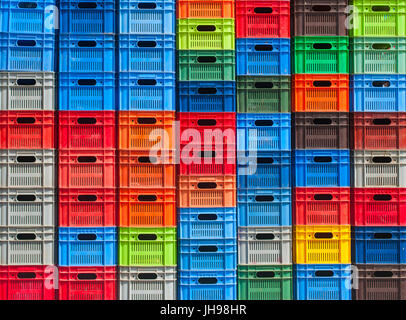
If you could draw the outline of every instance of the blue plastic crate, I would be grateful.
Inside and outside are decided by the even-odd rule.
[[[123,73],[119,73],[119,80],[117,88],[118,107],[120,111],[175,111],[175,96],[176,92],[175,83],[175,73]]]
[[[86,228],[64,227],[59,227],[59,265],[64,266],[113,266],[117,264],[117,228],[113,227],[100,227]]]
[[[180,81],[178,84],[178,111],[183,112],[236,112],[236,85],[234,81],[212,81],[214,82],[206,81]]]
[[[406,263],[406,227],[354,227],[352,236],[353,242],[352,252],[353,256],[352,261],[359,264],[402,264]]]
[[[292,226],[291,216],[292,204],[291,188],[276,189],[245,189],[239,188],[237,191],[237,202],[238,222],[238,226],[248,227],[257,226]]]
[[[222,208],[180,208],[178,214],[178,233],[180,239],[217,239],[232,238],[237,236],[236,225],[236,207],[224,207]]]
[[[406,111],[406,75],[352,75],[350,78],[350,111],[371,112],[402,112]]]
[[[270,39],[250,38],[240,38],[236,39],[237,59],[236,57],[237,70],[237,75],[259,76],[274,75],[291,75],[290,39],[284,38],[274,38]]]
[[[298,264],[294,266],[294,284],[293,282],[294,296],[294,300],[351,300],[351,265],[347,264]]]
[[[119,33],[140,34],[168,34],[175,35],[175,1],[171,0],[143,0],[139,1],[129,0],[128,1],[120,0],[118,13],[119,19]]]
[[[34,35],[6,33],[0,33],[0,71],[14,71],[35,72],[46,71],[51,72],[55,70],[55,36],[51,34],[40,34]]]
[[[239,113],[237,116],[237,151],[274,151],[281,150],[286,151],[291,149],[291,115],[288,113],[270,113],[266,114],[256,113]]]
[[[90,34],[115,33],[115,12],[116,0],[91,1],[87,0],[60,0],[60,30],[61,34],[65,33],[76,34]]]
[[[64,34],[60,35],[59,50],[60,54],[59,59],[59,72],[87,72],[91,73],[96,72],[115,72],[115,40],[114,35],[81,35]]]
[[[295,187],[350,187],[350,150],[295,150],[293,161],[295,169],[294,172]]]
[[[178,273],[178,295],[179,300],[235,300],[237,297],[237,278],[236,271],[183,271],[181,269]]]
[[[24,0],[20,1],[12,0],[2,0],[0,3],[0,32],[8,32],[21,34],[24,33],[30,34],[49,33],[54,34],[56,27],[55,23],[58,17],[58,12],[55,0]]]
[[[119,35],[119,72],[139,72],[143,73],[156,72],[175,72],[175,35]]]
[[[91,110],[96,111],[102,111],[115,110],[115,77],[114,73],[69,73],[61,72],[59,75],[59,110],[82,111],[87,111]]]

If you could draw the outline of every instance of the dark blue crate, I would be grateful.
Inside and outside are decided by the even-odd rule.
[[[295,186],[300,187],[350,187],[350,154],[349,150],[295,150],[294,153],[293,161],[295,169],[294,172],[294,176]]]
[[[115,39],[114,35],[81,35],[64,34],[60,35],[59,50],[60,54],[59,59],[59,72],[87,72],[91,73],[96,72],[115,72]]]
[[[237,116],[237,151],[264,151],[291,150],[291,115],[288,113],[270,113],[266,114],[258,113],[239,113]]]
[[[180,208],[178,215],[178,233],[180,239],[220,239],[236,237],[236,220],[237,220],[235,207],[226,207],[222,208]]]
[[[139,72],[143,73],[158,72],[175,72],[175,35],[119,35],[119,72]]]
[[[51,34],[39,34],[35,35],[6,33],[0,33],[0,71],[14,71],[35,72],[46,71],[51,72],[55,70],[55,36]]]
[[[280,75],[290,75],[291,73],[290,39],[284,38],[274,38],[270,39],[262,38],[241,38],[236,39],[237,59],[236,57],[237,70],[237,75],[259,76]]]
[[[293,282],[294,296],[294,300],[351,300],[351,265],[347,264],[298,264],[294,266],[294,284]]]
[[[277,189],[239,189],[237,191],[237,202],[238,222],[238,226],[248,227],[255,226],[292,226],[291,214],[292,206],[291,188]]]
[[[91,1],[87,0],[60,0],[60,30],[61,34],[65,33],[76,34],[90,34],[115,33],[115,12],[116,0]]]
[[[59,75],[59,110],[82,111],[102,111],[115,110],[115,77],[114,73],[67,73],[61,72]]]
[[[234,81],[212,81],[214,82],[206,81],[180,81],[178,84],[178,111],[183,112],[236,112],[236,98],[235,94],[236,90],[236,85]]]
[[[402,112],[406,111],[406,75],[352,75],[350,78],[350,111],[371,112]]]
[[[64,227],[59,227],[59,265],[64,266],[113,266],[117,264],[117,228],[113,227],[100,227],[86,228]]]
[[[402,264],[406,263],[406,227],[354,227],[352,236],[353,242],[352,254],[353,256],[352,261],[361,264]]]
[[[118,13],[119,19],[119,33],[140,34],[166,34],[175,35],[175,0],[144,0],[138,1],[128,0],[130,1],[120,0]]]
[[[237,296],[237,278],[236,271],[184,271],[180,270],[178,273],[178,300],[236,300]]]
[[[176,92],[175,83],[175,73],[168,73],[119,73],[119,80],[117,88],[118,93],[117,94],[119,110],[124,111],[128,110],[133,111],[175,111],[175,96]]]

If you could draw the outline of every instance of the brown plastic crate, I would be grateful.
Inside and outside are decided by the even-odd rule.
[[[349,113],[337,112],[332,113],[326,112],[298,112],[293,114],[293,122],[295,127],[294,144],[296,149],[349,149]]]
[[[394,264],[371,264],[365,265],[357,264],[352,276],[359,276],[353,280],[358,279],[358,289],[352,289],[353,300],[406,300],[406,265]]]

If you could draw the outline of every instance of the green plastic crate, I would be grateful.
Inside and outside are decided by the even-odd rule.
[[[293,300],[293,274],[292,265],[264,266],[244,266],[240,265],[238,268],[238,300]]]
[[[176,228],[162,227],[164,228],[133,228],[121,227],[119,230],[119,265],[124,266],[175,266],[177,263],[176,256],[177,252],[176,247],[177,235]]]
[[[349,74],[349,37],[295,37],[294,42],[294,46],[295,54],[294,58],[295,72],[297,74],[302,74],[306,73],[311,74]]]
[[[235,50],[235,42],[234,19],[177,19],[177,36],[178,34],[177,47],[178,50]]]
[[[280,113],[291,112],[291,76],[261,76],[257,77],[253,76],[237,76],[237,113]]]

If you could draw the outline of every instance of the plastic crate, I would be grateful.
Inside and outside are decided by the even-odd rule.
[[[178,272],[178,300],[236,300],[237,296],[237,280],[236,271],[182,271],[184,270]]]
[[[55,225],[56,197],[55,190],[50,188],[26,189],[20,189],[0,188],[0,211],[1,215],[0,224],[1,227],[51,227]]]
[[[115,74],[111,72],[109,73],[71,73],[61,72],[59,75],[59,110],[80,111],[101,111],[114,110],[116,109],[115,98]]]
[[[238,227],[238,245],[239,265],[269,265],[292,264],[292,227]]]
[[[60,15],[61,27],[60,34],[92,34],[115,33],[115,12],[116,0],[105,0],[101,1],[95,0],[91,1],[85,0],[60,0]]]
[[[235,1],[236,9],[236,38],[290,38],[290,1],[275,1],[263,0],[257,1],[243,0]]]
[[[238,266],[238,300],[293,300],[293,274],[292,265],[284,265],[282,266]]]
[[[350,188],[293,188],[293,225],[350,225]]]
[[[55,300],[56,297],[54,272],[57,267],[47,266],[0,266],[0,300]]]
[[[361,37],[359,38],[351,38],[350,41],[351,54],[350,65],[350,73],[355,74],[406,74],[406,38],[373,38]]]
[[[0,149],[54,149],[55,121],[53,111],[0,111]]]
[[[352,151],[351,158],[352,168],[353,172],[351,176],[352,180],[352,187],[358,188],[371,187],[381,188],[385,187],[406,188],[406,151],[376,151],[360,150],[358,151]]]
[[[292,5],[293,9],[292,14],[294,21],[294,36],[345,36],[348,34],[347,27],[347,12],[348,0],[296,0]]]
[[[299,264],[294,266],[294,296],[295,300],[351,300],[351,282],[352,278],[351,273],[351,265],[347,264]]]
[[[237,86],[237,113],[266,113],[291,112],[291,77],[287,76],[262,76],[258,77],[250,76],[238,76],[236,84]]]
[[[51,188],[55,187],[55,151],[42,149],[40,150],[9,150],[0,150],[0,178],[1,186],[6,186],[10,188]]]
[[[350,111],[363,112],[402,112],[406,111],[406,75],[352,75],[350,78]]]
[[[360,264],[402,264],[406,263],[406,227],[401,227],[390,226],[386,227],[354,227],[352,236],[353,240],[353,263]]]
[[[126,228],[122,227],[119,231],[119,266],[152,266],[156,267],[171,266],[176,266],[177,262],[176,227],[156,228]]]
[[[406,189],[392,188],[352,188],[351,195],[351,217],[352,219],[351,224],[354,226],[406,226]]]
[[[180,208],[177,215],[178,219],[178,239],[217,240],[235,238],[237,234],[236,227],[236,208]]]
[[[114,111],[58,111],[59,119],[58,127],[59,135],[59,149],[62,150],[72,149],[77,150],[84,150],[86,151],[96,149],[116,149],[116,119]]]
[[[290,56],[290,39],[284,38],[263,39],[259,38],[241,38],[236,40],[236,54],[237,76],[259,76],[282,75],[290,75],[291,71]]]
[[[291,117],[290,113],[273,113],[263,114],[259,113],[253,114],[247,113],[241,114],[237,114],[237,151],[287,151],[291,149]]]
[[[110,188],[97,189],[91,188],[87,189],[63,188],[59,190],[59,226],[64,227],[102,227],[107,226],[112,227],[117,225],[116,218],[116,189]]]
[[[229,51],[201,50],[180,50],[178,53],[178,67],[179,71],[178,80],[181,81],[235,81],[235,51],[227,50]]]
[[[112,266],[117,265],[117,228],[113,227],[88,227],[84,228],[68,227],[59,227],[59,239],[58,243],[59,247],[59,266]]]
[[[178,111],[183,112],[235,112],[236,108],[235,93],[235,81],[215,81],[211,82],[207,81],[180,81],[177,86],[178,94],[178,104],[177,102]]]
[[[120,34],[118,37],[118,56],[119,72],[142,72],[146,73],[159,72],[175,72],[175,36],[170,34],[160,35],[138,35]]]
[[[291,211],[292,205],[290,188],[277,189],[247,188],[242,188],[238,187],[237,196],[238,224],[240,226],[248,227],[257,226],[289,226],[292,224],[291,217]]]
[[[0,227],[0,265],[16,265],[20,266],[31,265],[35,266],[40,265],[45,265],[49,266],[55,264],[54,256],[55,232],[54,227]]]
[[[210,208],[219,207],[236,207],[236,175],[218,176],[186,176],[179,176],[178,181],[178,201],[177,203],[179,208],[197,208],[206,207]]]
[[[176,15],[178,19],[197,18],[217,19],[226,18],[235,18],[234,0],[213,0],[209,1],[201,0],[178,0],[176,8]]]
[[[296,150],[294,153],[294,158],[293,162],[295,167],[294,174],[294,180],[297,187],[350,187],[350,150]]]
[[[104,72],[115,72],[115,39],[114,35],[104,34],[81,35],[69,34],[61,34],[59,37],[59,72],[85,73]]]
[[[297,74],[292,77],[292,112],[349,112],[349,75],[347,74],[326,75],[312,74]]]
[[[0,33],[0,71],[21,71],[28,72],[55,71],[55,35],[49,34],[33,34],[11,33]]]
[[[119,267],[119,284],[120,300],[176,300],[177,274],[175,267]]]
[[[187,19],[177,19],[177,28],[176,33],[178,37],[177,42],[177,50],[235,50],[235,46],[234,41],[235,33],[234,29],[235,25],[234,19],[194,19],[191,18]]]
[[[306,225],[302,226],[296,225],[293,229],[294,246],[293,247],[293,262],[297,264],[351,264],[351,227],[348,225]]]
[[[116,300],[116,267],[95,267],[59,267],[59,288],[58,292],[59,300],[74,300],[78,301],[83,300]]]
[[[293,122],[295,127],[294,144],[295,149],[348,149],[350,145],[350,121],[348,113],[340,112],[298,112],[293,114]]]
[[[175,2],[172,0],[122,0],[118,1],[119,33],[138,34],[175,34]]]

